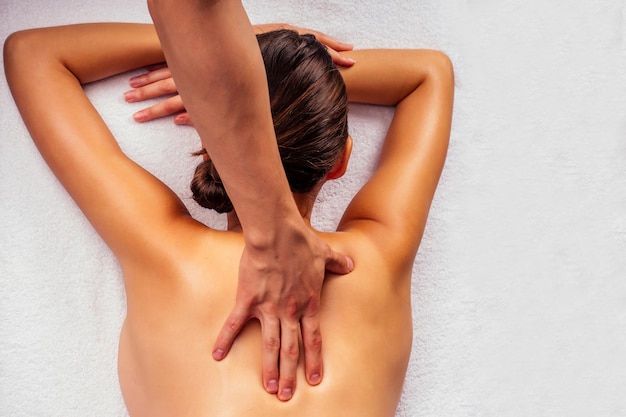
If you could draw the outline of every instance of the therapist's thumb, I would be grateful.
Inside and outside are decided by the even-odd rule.
[[[350,257],[331,250],[330,251],[326,261],[326,270],[333,273],[340,274],[347,274],[351,272],[354,268],[354,262]]]

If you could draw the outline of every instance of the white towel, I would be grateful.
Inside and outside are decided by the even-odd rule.
[[[282,22],[318,29],[361,48],[382,47],[443,49],[455,63],[457,85],[454,121],[449,155],[413,273],[414,346],[398,416],[626,416],[626,146],[625,13],[623,0],[518,1],[422,0],[357,1],[353,0],[279,0],[244,3],[253,23]],[[115,259],[47,168],[29,138],[2,78],[0,91],[0,416],[126,416],[116,376],[117,339],[125,308],[122,280]],[[158,176],[181,196],[195,217],[214,225],[223,225],[223,218],[199,209],[189,197],[188,184],[193,168],[188,156],[199,144],[193,129],[174,126],[169,119],[139,125],[130,116],[143,105],[124,103],[128,74],[90,85],[87,91],[129,156]],[[3,0],[0,5],[0,37],[22,28],[94,21],[151,21],[143,0],[31,0]],[[356,143],[347,175],[323,191],[313,222],[322,229],[332,230],[352,195],[369,176],[392,113],[389,109],[353,105],[349,126]]]

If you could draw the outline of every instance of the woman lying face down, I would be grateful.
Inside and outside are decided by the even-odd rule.
[[[360,416],[394,416],[410,354],[412,338],[410,291],[412,267],[447,151],[453,99],[453,75],[449,60],[440,52],[420,50],[370,50],[345,53],[358,62],[351,68],[336,69],[323,48],[310,37],[284,31],[258,36],[268,77],[273,120],[283,164],[301,214],[308,225],[314,198],[324,181],[343,175],[351,146],[347,130],[347,97],[354,102],[396,106],[377,169],[349,204],[335,232],[314,232],[334,249],[351,257],[356,268],[346,276],[327,273],[317,316],[323,333],[323,380],[317,385],[308,385],[304,370],[308,357],[297,354],[299,339],[276,344],[282,357],[294,359],[295,370],[281,369],[281,374],[295,374],[284,402],[279,402],[264,379],[260,327],[257,321],[248,322],[226,358],[218,363],[211,356],[213,343],[232,307],[236,294],[239,263],[244,246],[244,235],[210,160],[199,164],[192,184],[194,198],[203,206],[230,213],[228,231],[216,231],[194,220],[176,195],[161,182],[123,154],[104,122],[82,92],[81,84],[164,60],[153,26],[128,24],[92,24],[30,30],[12,35],[5,44],[5,68],[9,84],[22,117],[46,162],[119,260],[126,288],[127,312],[120,334],[118,372],[121,387],[130,416]],[[100,157],[86,161],[84,154],[96,154]]]

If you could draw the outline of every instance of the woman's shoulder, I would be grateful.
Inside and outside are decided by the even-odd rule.
[[[128,291],[127,296],[131,299],[135,293],[140,297],[143,288],[151,287],[153,292],[161,288],[165,293],[176,292],[192,294],[198,298],[202,293],[209,298],[236,291],[239,264],[245,243],[243,233],[212,229],[188,216],[184,216],[176,221],[175,227],[158,242],[152,242],[150,251],[142,251],[144,258],[136,258],[129,262],[121,262],[127,289],[136,288],[138,292]],[[368,291],[386,292],[404,288],[410,283],[412,269],[404,266],[400,259],[380,250],[373,232],[366,227],[358,227],[354,225],[344,230],[335,232],[317,232],[319,236],[330,245],[333,250],[351,257],[355,264],[355,269],[349,276],[358,276],[359,286]],[[326,278],[332,278],[334,274],[328,273]]]
[[[404,261],[404,256],[396,256],[380,249],[380,238],[377,237],[379,233],[384,233],[384,229],[375,223],[363,222],[363,224],[351,224],[339,231],[328,233],[319,233],[320,237],[330,245],[333,250],[351,257],[354,262],[355,268],[351,274],[357,273],[362,284],[382,290],[386,288],[394,291],[399,286],[410,283],[412,268],[412,262],[408,268]]]
[[[123,273],[126,286],[136,286],[140,288],[147,286],[159,286],[168,291],[175,287],[195,285],[209,281],[215,283],[221,281],[221,277],[228,274],[232,269],[236,270],[244,247],[243,234],[215,229],[209,227],[187,215],[181,215],[169,224],[164,226],[165,231],[154,231],[154,240],[145,243],[145,247],[141,251],[137,251],[134,257],[127,257],[119,258]]]

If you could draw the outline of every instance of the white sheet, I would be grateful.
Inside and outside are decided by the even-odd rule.
[[[455,63],[457,84],[454,124],[449,156],[414,270],[414,348],[398,416],[626,416],[626,155],[625,8],[623,0],[572,1],[462,0],[435,1],[277,0],[245,3],[252,22],[282,21],[318,29],[361,47],[403,47],[444,49]],[[126,416],[116,377],[116,352],[118,333],[125,307],[122,282],[116,261],[43,163],[22,124],[3,79],[0,86],[0,416]],[[130,116],[143,105],[127,105],[122,98],[128,75],[91,85],[87,90],[129,155],[172,186],[201,220],[219,225],[223,220],[199,210],[189,198],[188,183],[193,168],[186,156],[198,145],[193,130],[173,126],[169,119],[138,126]],[[145,2],[138,0],[3,0],[0,4],[0,37],[22,28],[91,21],[150,21]],[[314,222],[325,230],[333,228],[352,194],[367,177],[391,114],[389,109],[354,106],[350,121],[356,149],[346,178],[324,190]]]

